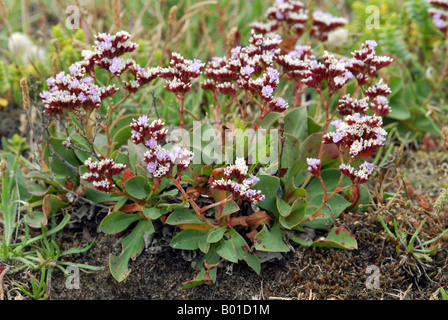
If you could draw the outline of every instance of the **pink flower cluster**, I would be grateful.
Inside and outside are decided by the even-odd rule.
[[[379,70],[390,65],[392,63],[393,59],[387,56],[378,56],[375,51],[375,47],[379,44],[374,40],[367,40],[363,45],[362,43],[361,49],[356,51],[352,53],[353,58],[348,61],[347,69],[352,72],[355,77],[360,85],[371,84],[371,78],[375,77],[375,76]],[[381,95],[381,91],[379,93],[375,95]],[[383,95],[387,94],[385,91]]]
[[[230,95],[235,95],[238,89],[243,91],[248,95],[260,97],[264,104],[268,105],[268,110],[262,111],[274,111],[281,112],[287,109],[288,105],[284,99],[274,97],[274,93],[279,83],[280,74],[274,67],[275,62],[280,53],[280,49],[278,47],[281,42],[280,36],[276,35],[265,36],[261,34],[257,34],[252,30],[249,45],[244,47],[238,46],[232,49],[230,57],[214,57],[206,66],[204,73],[207,78],[201,85],[202,89],[216,91],[223,94]]]
[[[177,146],[174,146],[173,150],[169,151],[163,148],[159,143],[167,137],[167,130],[162,127],[166,124],[159,119],[149,122],[149,118],[142,116],[132,122],[130,125],[132,129],[132,139],[135,144],[143,144],[148,149],[144,154],[144,159],[148,172],[156,179],[160,179],[172,172],[173,168],[177,165],[177,172],[186,171],[193,159],[193,153],[187,150]]]
[[[317,58],[312,54],[312,50],[310,46],[297,45],[295,49],[286,54],[277,56],[276,59],[276,63],[283,67],[283,70],[287,79],[293,80],[300,81],[306,78],[310,75],[309,64]]]
[[[62,114],[64,110],[73,110],[78,108],[82,108],[86,110],[92,110],[100,107],[101,101],[116,93],[118,90],[115,86],[99,87],[94,83],[94,79],[90,76],[86,76],[86,64],[82,62],[78,62],[69,67],[70,73],[66,75],[64,71],[57,74],[56,77],[51,77],[46,80],[49,90],[41,93],[41,98],[43,102],[46,113],[50,114],[54,113],[58,114]]]
[[[347,115],[344,119],[344,121],[338,120],[333,121],[332,123],[337,129],[333,132],[328,132],[324,137],[324,143],[328,144],[333,143],[337,145],[342,149],[348,150],[348,151],[352,160],[366,155],[370,155],[373,152],[378,150],[384,143],[386,139],[387,133],[382,127],[382,117],[375,115],[361,115],[360,113],[356,113],[353,115]]]
[[[439,29],[442,32],[446,34],[448,30],[448,1],[446,0],[430,0],[429,3],[430,4],[439,8],[432,8],[428,9],[428,14],[432,17],[435,27]]]
[[[366,97],[357,100],[349,94],[344,95],[338,102],[337,111],[343,118],[330,122],[335,127],[335,131],[326,133],[323,138],[324,144],[336,144],[341,152],[346,149],[350,156],[350,162],[361,157],[367,157],[384,145],[387,133],[382,127],[383,123],[382,116],[387,115],[391,110],[388,104],[387,96],[391,93],[390,88],[381,80],[372,86],[372,81],[378,70],[388,65],[393,61],[388,57],[377,57],[374,49],[378,44],[374,41],[367,41],[360,50],[352,53],[353,57],[343,65],[356,79]],[[343,174],[348,176],[355,183],[366,183],[376,166],[366,161],[356,169],[349,164],[341,164],[340,169]],[[319,87],[318,82],[319,77],[326,78],[320,75],[331,74],[321,68],[313,83],[314,87]],[[342,73],[342,68],[334,67],[332,69]],[[370,85],[366,90],[362,87],[366,84]],[[371,109],[374,115],[368,114]],[[325,70],[331,70],[328,66]],[[332,77],[334,73],[327,79]]]
[[[354,184],[363,184],[367,182],[371,176],[376,166],[372,163],[365,161],[360,165],[358,169],[353,168],[351,165],[341,164],[340,169],[343,174],[349,177]]]
[[[76,62],[69,67],[70,74],[67,74],[63,71],[54,76],[47,79],[47,84],[50,91],[45,91],[41,94],[41,98],[44,104],[45,112],[49,114],[62,114],[64,110],[83,109],[88,111],[100,107],[102,101],[116,93],[119,90],[114,86],[101,87],[95,84],[95,68],[107,70],[113,76],[120,77],[127,69],[131,72],[135,79],[129,82],[124,81],[124,88],[131,92],[135,92],[143,85],[157,77],[159,73],[159,68],[150,68],[146,69],[142,68],[132,59],[124,59],[119,57],[126,53],[135,51],[138,45],[130,40],[130,34],[124,31],[121,31],[113,35],[102,33],[98,34],[94,43],[93,50],[82,50],[82,56],[83,60]]]
[[[161,68],[159,76],[162,78],[166,79],[166,84],[165,88],[170,91],[174,93],[179,93],[183,94],[190,91],[191,87],[191,83],[192,79],[197,78],[202,74],[202,71],[205,65],[204,63],[197,59],[192,60],[186,59],[178,53],[174,52],[172,54],[169,66],[166,68]]]
[[[331,92],[341,89],[353,76],[353,74],[348,67],[349,65],[346,59],[338,59],[335,55],[325,51],[321,63],[316,60],[309,60],[308,77],[301,81],[308,86],[316,89],[320,89],[323,81],[327,82]]]
[[[113,181],[113,176],[122,173],[126,167],[124,164],[117,163],[113,160],[109,159],[105,159],[98,162],[94,162],[90,157],[84,163],[86,167],[89,172],[82,175],[81,178],[82,179],[92,183],[97,190],[109,193],[116,187]]]
[[[276,0],[274,4],[267,10],[267,19],[270,21],[266,23],[256,22],[252,23],[251,26],[255,31],[264,34],[269,34],[283,27],[299,36],[303,34],[308,20],[308,10],[305,9],[303,3],[299,1],[289,0]],[[310,35],[322,41],[328,40],[328,33],[347,24],[348,23],[347,19],[333,16],[329,13],[325,13],[321,11],[317,10],[313,12],[313,23]]]
[[[253,203],[257,203],[259,201],[264,201],[265,197],[266,196],[262,195],[260,190],[253,190],[252,187],[259,179],[251,174],[247,177],[248,172],[248,168],[244,159],[245,158],[237,158],[234,165],[230,165],[224,169],[224,177],[218,180],[214,180],[211,185],[212,189],[227,191],[231,193],[235,198],[249,201]]]

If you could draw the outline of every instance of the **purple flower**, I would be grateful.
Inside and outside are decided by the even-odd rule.
[[[280,107],[285,107],[287,104],[286,100],[281,97],[277,97],[275,101],[276,101],[277,105]]]
[[[308,163],[309,167],[314,168],[314,169],[319,167],[321,162],[320,159],[312,158],[307,158],[307,165]]]
[[[58,80],[62,80],[64,78],[65,74],[65,73],[66,72],[62,71],[56,75],[56,77]]]
[[[372,47],[376,47],[378,45],[376,41],[374,40],[367,40],[366,43],[367,46]]]
[[[79,81],[76,79],[75,79],[70,82],[70,86],[73,88],[77,88],[79,85]]]
[[[87,99],[86,94],[85,96],[84,92],[81,92],[78,96],[78,100],[82,102],[85,102]]]
[[[156,154],[156,156],[159,161],[163,161],[164,160],[166,156],[166,152],[163,150],[159,150]]]
[[[69,70],[72,75],[76,73],[78,71],[78,67],[75,65],[71,65],[69,68]]]
[[[55,79],[54,77],[51,77],[46,80],[48,86],[52,86],[54,85]]]
[[[378,96],[377,99],[378,103],[384,105],[388,103],[388,101],[386,97],[382,96]]]
[[[339,127],[339,126],[342,122],[342,120],[338,119],[336,120],[334,120],[330,123],[333,125],[337,128]]]
[[[233,59],[237,59],[239,54],[241,50],[241,46],[238,46],[232,49],[231,50],[231,56]]]
[[[249,191],[248,189],[247,196],[250,197],[251,197],[255,195],[255,190],[254,192],[251,188]]]
[[[376,167],[374,163],[371,163],[366,161],[365,163],[364,161],[364,165],[370,170],[374,170],[375,168]]]
[[[93,95],[98,95],[98,90],[92,86],[91,88],[90,86],[90,93]]]
[[[252,174],[250,174],[250,178],[248,180],[253,184],[254,184],[259,181],[260,181],[260,179]]]
[[[43,91],[45,92],[41,93],[41,95],[40,95],[42,99],[47,99],[49,97],[50,93],[49,91]]]
[[[201,67],[201,60],[195,59],[194,60],[190,65],[192,71],[195,72],[199,72]]]
[[[333,137],[333,141],[335,144],[342,140],[343,136],[340,132],[338,132],[334,134]]]
[[[142,116],[138,118],[138,122],[142,125],[145,125],[149,120],[149,118],[145,115],[143,116]]]
[[[84,84],[91,84],[91,83],[93,80],[93,78],[89,76],[81,80]]]
[[[275,15],[278,20],[283,20],[284,18],[284,14],[279,11],[277,11]]]
[[[376,136],[377,140],[382,142],[387,140],[384,136],[379,133],[377,133]]]
[[[152,149],[156,147],[157,145],[157,141],[153,138],[150,139],[144,144],[148,147]]]
[[[255,70],[252,66],[248,65],[247,64],[244,68],[243,66],[243,71],[246,75],[250,76]]]
[[[183,149],[182,147],[176,145],[176,146],[173,147],[173,152],[178,155],[182,153]]]
[[[153,173],[157,168],[157,164],[153,162],[150,162],[149,164],[148,162],[147,169],[149,173]]]
[[[308,169],[310,172],[312,174],[317,176],[320,175],[320,171],[321,161],[320,159],[312,158],[307,158]]]
[[[273,89],[270,85],[268,85],[263,87],[262,92],[263,96],[268,97],[270,97],[272,94],[274,90]]]
[[[109,39],[105,39],[107,40],[103,41],[100,43],[102,47],[106,50],[107,50],[111,49],[112,45],[112,43]]]
[[[351,71],[349,71],[347,70],[344,75],[345,79],[348,80],[354,77],[354,76]]]
[[[122,63],[122,59],[117,57],[115,57],[112,59],[112,63],[109,68],[109,71],[114,74],[118,71],[121,63]]]
[[[267,69],[269,77],[270,77],[270,79],[274,81],[279,79],[279,74],[277,70],[273,68],[268,67]]]
[[[239,185],[235,185],[233,189],[234,189],[234,191],[238,192],[239,190]]]

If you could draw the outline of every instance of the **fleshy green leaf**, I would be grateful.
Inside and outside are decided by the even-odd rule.
[[[254,189],[259,190],[265,196],[265,200],[258,202],[258,206],[273,213],[277,213],[276,201],[277,195],[277,191],[280,184],[280,179],[275,176],[267,175],[262,173],[257,175],[260,180],[255,184]]]
[[[204,232],[194,229],[187,229],[180,232],[175,236],[173,238],[170,243],[170,246],[175,249],[191,250],[195,250],[199,248],[199,242],[204,235]]]
[[[202,223],[202,222],[191,210],[186,208],[181,208],[183,209],[177,209],[172,212],[169,216],[166,221],[167,224],[172,225],[177,225],[191,223]]]
[[[155,220],[159,218],[159,217],[163,215],[163,211],[159,208],[153,207],[149,208],[143,208],[143,213],[148,219]]]
[[[150,191],[150,187],[147,179],[141,176],[134,176],[126,181],[124,184],[124,187],[127,193],[132,197],[139,200],[143,200],[144,199],[149,195]]]
[[[260,251],[277,252],[288,252],[289,248],[284,242],[282,237],[282,233],[280,229],[278,224],[274,225],[270,231],[265,223],[262,229],[256,236],[254,240],[255,248]]]
[[[310,246],[321,247],[327,247],[343,249],[351,250],[358,249],[357,241],[354,237],[349,231],[344,228],[340,227],[335,227],[331,229],[326,238],[314,241]]]
[[[221,240],[224,234],[227,230],[227,229],[222,227],[220,228],[215,228],[209,231],[207,238],[207,242],[210,243],[215,243]]]
[[[141,219],[138,214],[130,214],[122,212],[111,212],[103,219],[100,225],[100,230],[107,234],[115,234],[125,230],[125,229],[129,227],[132,223]]]
[[[145,219],[141,219],[131,233],[123,239],[122,244],[123,250],[121,256],[111,256],[109,262],[110,271],[113,276],[116,280],[120,282],[124,280],[129,274],[132,271],[128,269],[128,265],[130,258],[135,259],[140,253],[144,247],[144,235],[154,230],[151,221]]]

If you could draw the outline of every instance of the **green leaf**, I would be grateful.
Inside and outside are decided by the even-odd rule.
[[[33,228],[40,228],[43,224],[45,227],[48,223],[48,219],[46,215],[41,211],[33,211],[28,213],[24,216],[24,220],[27,225]]]
[[[100,230],[107,234],[116,234],[123,231],[129,227],[132,223],[141,219],[141,217],[137,214],[130,214],[122,212],[111,212],[103,219],[100,225]]]
[[[92,188],[84,187],[86,198],[96,203],[112,202],[116,202],[123,198],[122,197],[122,196],[118,194],[113,193],[107,194],[109,193],[102,192]]]
[[[395,101],[393,99],[390,103],[391,111],[387,116],[389,118],[397,120],[401,120],[401,121],[409,119],[411,116],[411,114],[406,104],[401,100]]]
[[[60,196],[49,194],[48,194],[44,197],[43,201],[42,210],[47,217],[48,218],[50,218],[53,212],[58,213],[60,209],[67,207],[69,204],[68,202],[64,202],[61,198]]]
[[[238,205],[232,200],[224,204],[223,210],[222,211],[220,215],[220,217],[226,216],[239,211],[240,209]]]
[[[260,232],[256,235],[254,240],[255,248],[260,251],[277,252],[288,252],[289,248],[284,242],[282,236],[283,235],[281,231],[278,223],[273,226],[270,231],[265,223]]]
[[[282,226],[286,228],[287,229],[291,229],[295,227],[303,221],[306,212],[307,202],[308,201],[304,198],[298,198],[300,199],[296,199],[291,207],[290,214],[287,216],[281,216],[279,220]]]
[[[195,250],[199,248],[199,242],[204,235],[205,233],[201,231],[194,229],[187,229],[180,232],[175,236],[173,238],[170,243],[170,246],[175,249],[191,250]]]
[[[128,114],[119,118],[115,121],[112,124],[109,129],[110,131],[110,136],[115,136],[118,132],[124,128],[129,127],[130,129],[130,124],[132,123],[133,119],[137,119],[141,116],[143,116],[140,114]],[[150,118],[150,122],[152,121]]]
[[[321,147],[322,139],[322,132],[318,132],[310,135],[301,143],[300,148],[300,155],[306,155],[307,158],[317,158]],[[324,144],[324,150],[321,163],[322,167],[333,164],[335,162],[339,159],[339,150],[335,144]],[[301,162],[306,164],[306,159],[304,156]]]
[[[285,139],[284,141],[282,154],[281,161],[281,167],[284,168],[292,168],[295,164],[299,158],[300,154],[300,140],[296,137],[288,133],[284,133],[284,135],[283,135]]]
[[[166,224],[173,225],[177,225],[193,223],[203,223],[190,209],[184,208],[180,208],[182,209],[178,209],[174,210],[174,212],[170,214],[166,221]]]
[[[130,234],[124,238],[122,242],[122,246],[123,250],[121,256],[111,256],[109,261],[109,265],[110,271],[113,276],[116,280],[120,282],[124,280],[129,274],[132,271],[128,269],[128,265],[130,258],[135,259],[140,253],[144,247],[144,235],[148,233],[148,231],[154,230],[151,221],[142,218]]]
[[[230,238],[229,240],[224,240],[220,241],[216,253],[222,257],[222,258],[232,262],[237,263],[238,262],[238,258],[236,250],[233,242]]]
[[[204,253],[208,253],[211,245],[207,240],[208,233],[207,233],[199,240],[198,245],[199,249]]]
[[[132,129],[130,126],[126,126],[117,131],[112,138],[113,144],[113,150],[115,150],[119,149],[122,145],[126,144],[129,139],[130,139],[132,135],[131,134]]]
[[[276,198],[276,200],[277,210],[282,217],[286,217],[290,215],[291,211],[291,207],[288,203],[283,200],[279,198]]]
[[[139,200],[143,200],[144,199],[149,195],[150,191],[150,187],[146,178],[141,176],[134,176],[126,181],[124,184],[124,187],[127,193],[132,197]]]
[[[277,213],[276,201],[277,195],[277,191],[280,184],[280,180],[277,176],[272,176],[262,173],[257,174],[257,176],[260,180],[255,184],[254,189],[260,190],[263,195],[265,196],[265,200],[258,202],[258,206],[273,213]]]
[[[343,249],[351,250],[358,249],[357,242],[353,235],[349,231],[344,228],[340,227],[335,227],[331,229],[326,238],[314,241],[310,246],[319,247],[327,247]]]
[[[250,253],[249,248],[245,239],[234,229],[230,229],[228,233],[228,237],[232,240],[239,260],[243,260],[259,275],[261,270],[261,265],[260,261],[255,253]]]
[[[300,141],[305,139],[307,137],[308,133],[307,110],[307,108],[293,108],[285,114],[284,119],[284,129],[285,133],[291,134],[292,136],[297,137]]]
[[[206,239],[208,243],[214,243],[219,242],[222,238],[227,229],[223,227],[219,228],[214,228],[208,232],[207,239]]]
[[[66,176],[74,176],[75,173],[65,163],[58,159],[58,157],[50,152],[50,148],[46,143],[43,152],[46,163],[54,174]],[[50,137],[49,142],[53,148],[55,153],[57,154],[68,163],[73,166],[77,168],[81,164],[76,155],[73,151],[66,148],[62,143],[67,139],[61,138]]]
[[[159,218],[159,217],[163,215],[163,211],[159,208],[153,207],[149,208],[143,208],[143,213],[148,219],[155,220]]]
[[[327,205],[323,206],[319,213],[323,215],[323,216],[310,221],[304,222],[303,225],[317,229],[321,229],[326,230],[330,228],[334,221],[351,203],[339,194],[335,194],[333,197],[328,200]],[[322,203],[323,198],[323,194],[317,194],[309,200],[308,205],[304,219],[309,218]]]

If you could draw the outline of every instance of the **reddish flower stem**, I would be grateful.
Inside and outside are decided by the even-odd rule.
[[[182,137],[183,147],[186,148],[185,134],[184,129],[184,108],[185,94],[183,93],[179,94],[176,94],[176,96],[178,100],[180,111],[180,123],[181,133]]]

